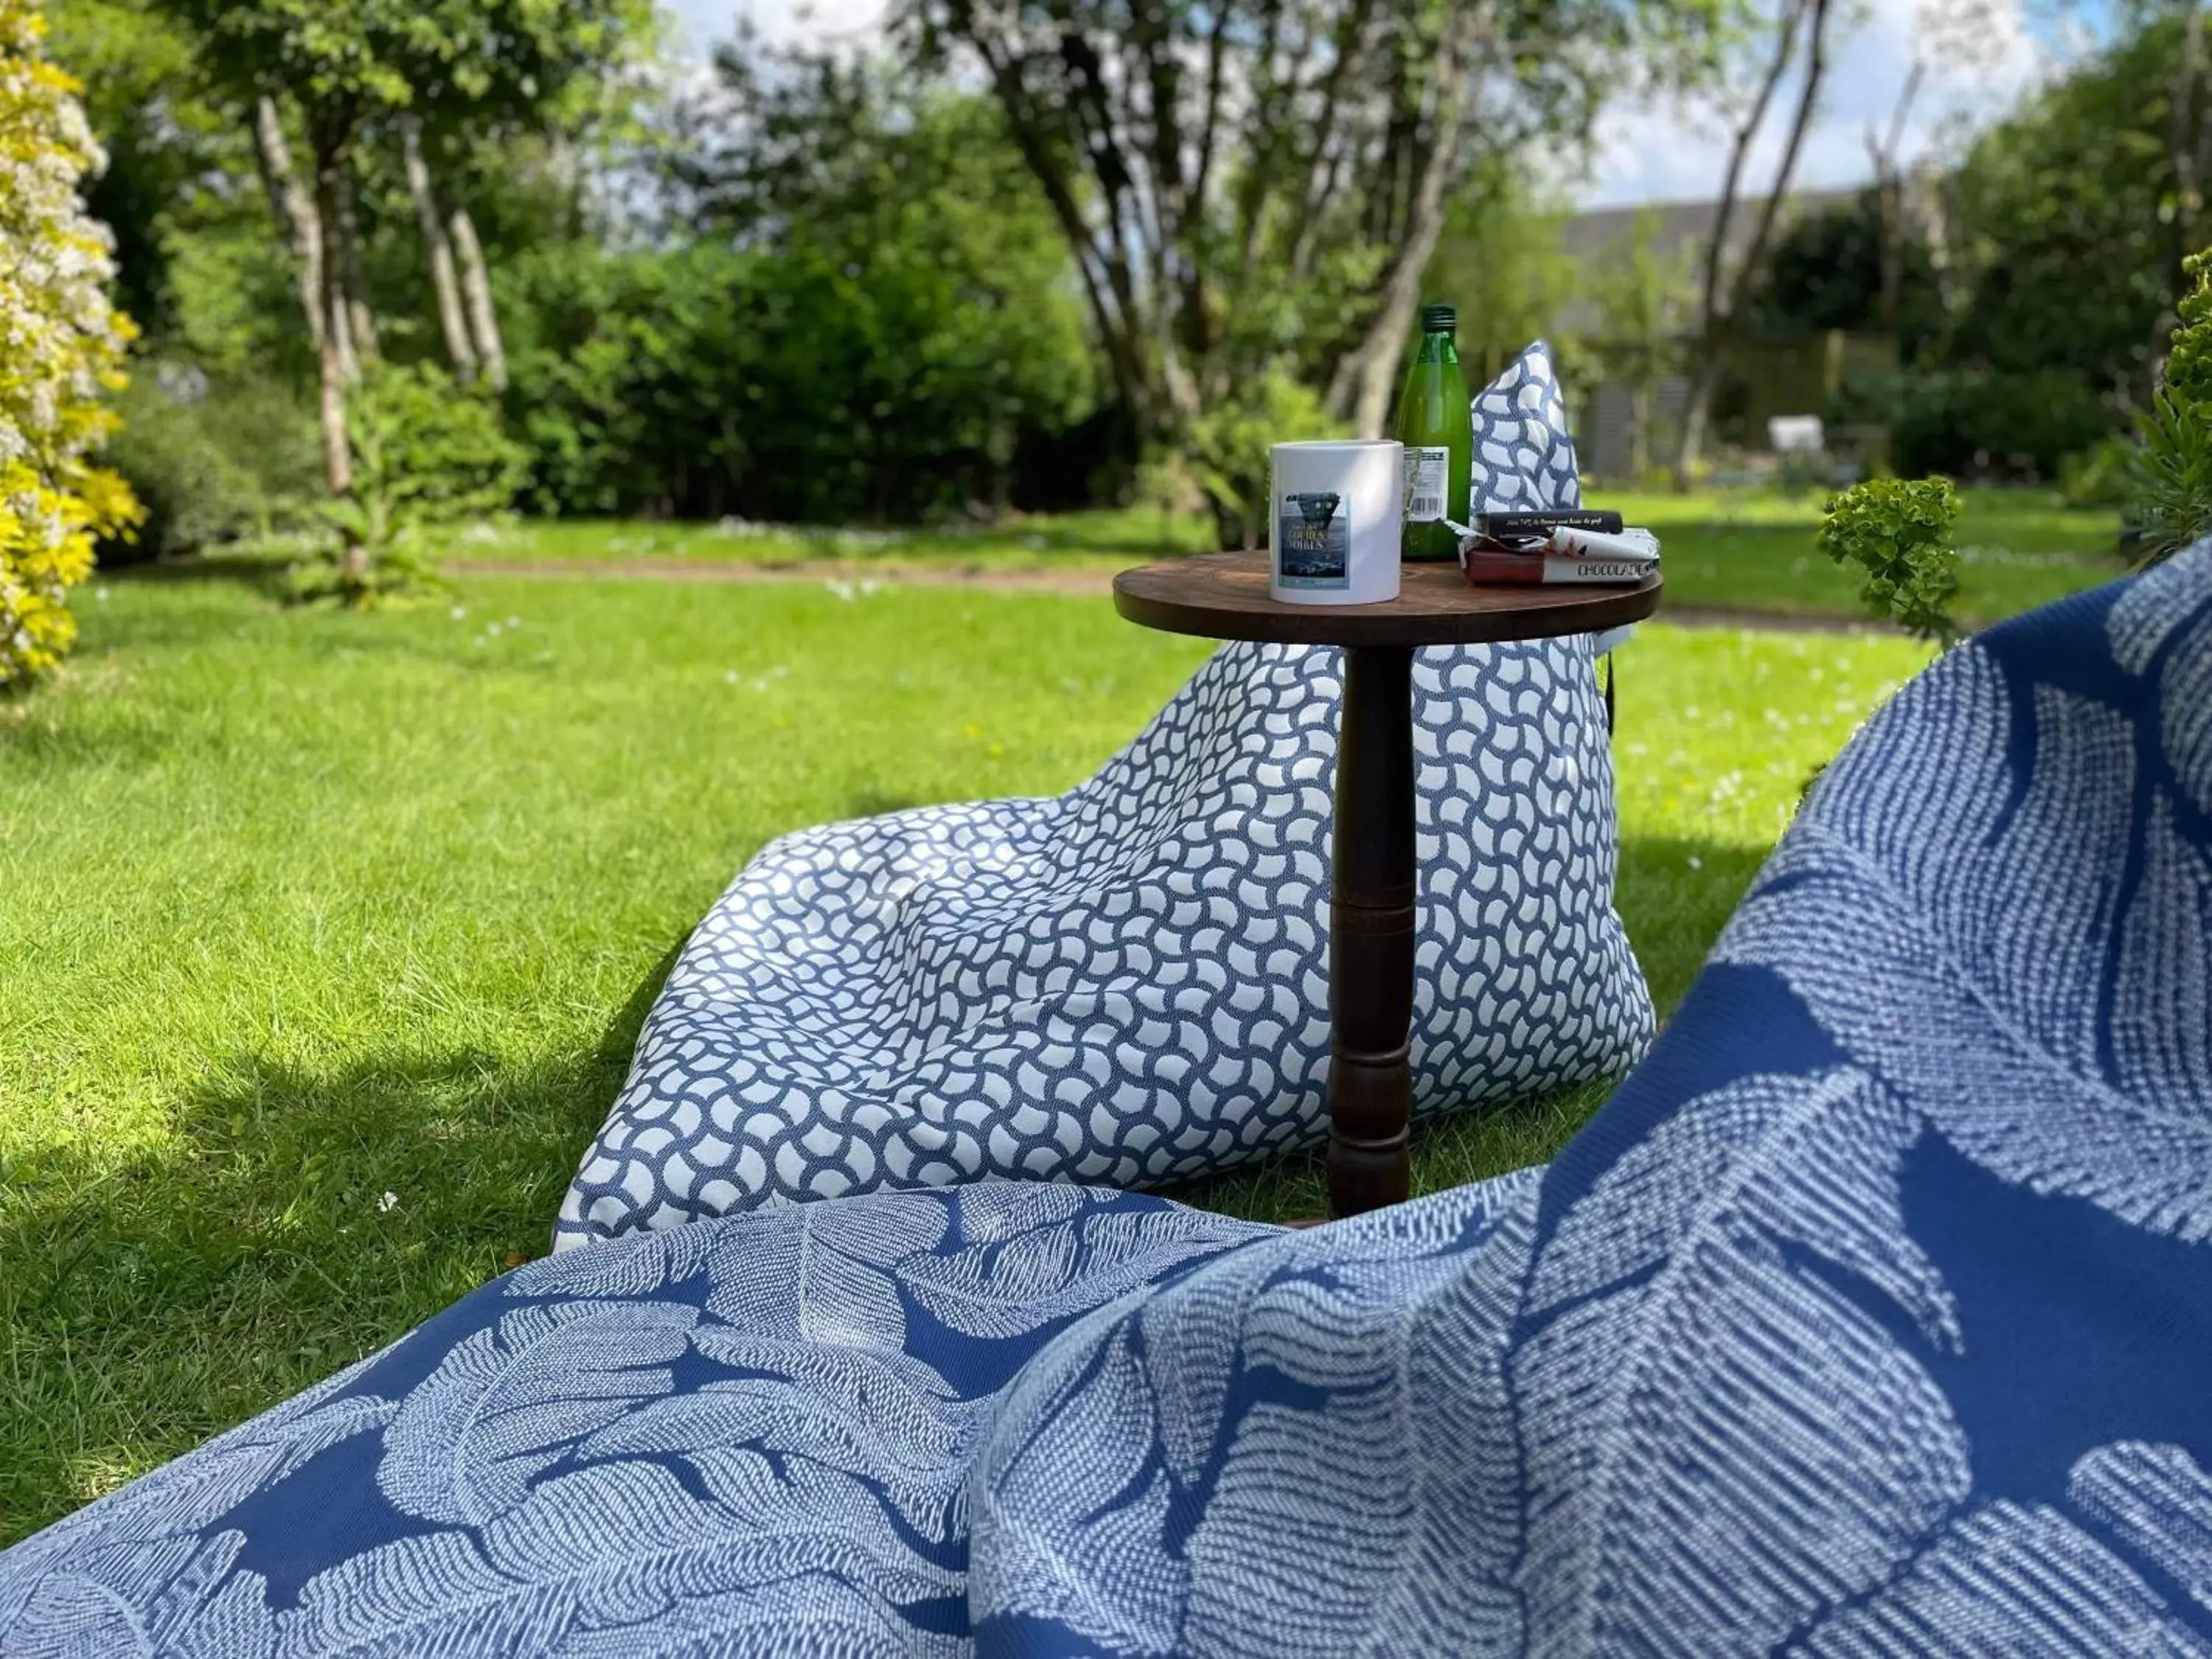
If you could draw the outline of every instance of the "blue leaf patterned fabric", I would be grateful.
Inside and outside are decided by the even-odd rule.
[[[973,1471],[969,1606],[981,1654],[2212,1654],[2212,542],[2158,570],[2010,623],[1952,654],[1896,698],[1824,776],[1650,1059],[1551,1167],[1235,1253],[1152,1295],[1106,1310],[1032,1361],[994,1413]]]
[[[0,1555],[0,1656],[190,1655],[200,1659],[301,1655],[965,1654],[965,1479],[969,1452],[994,1400],[1024,1359],[1091,1310],[1273,1231],[1133,1194],[1000,1182],[945,1193],[874,1195],[609,1243],[533,1264],[468,1297],[385,1352]]]
[[[1324,1138],[1328,856],[1340,672],[1334,650],[1236,643],[1218,651],[1129,747],[1066,796],[931,807],[799,832],[765,848],[694,933],[641,1032],[629,1077],[562,1202],[556,1247],[792,1201],[1001,1177],[1140,1187],[1198,1176]],[[1650,1042],[1650,999],[1612,904],[1617,851],[1610,753],[1589,638],[1419,653],[1414,675],[1422,902],[1413,1062],[1416,1114],[1489,1105],[1626,1072]],[[1578,504],[1574,453],[1548,352],[1540,342],[1474,399],[1480,499],[1492,506]]]
[[[2212,542],[2154,571],[2002,627],[1946,657],[1877,716],[1823,777],[1648,1060],[1553,1164],[1311,1231],[1279,1232],[1125,1193],[1002,1182],[791,1206],[561,1253],[470,1297],[381,1355],[0,1555],[0,1656],[765,1653],[854,1656],[2212,1654]]]

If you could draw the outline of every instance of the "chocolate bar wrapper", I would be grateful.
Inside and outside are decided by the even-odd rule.
[[[1540,585],[1569,584],[1632,586],[1641,583],[1658,568],[1655,562],[1642,560],[1609,560],[1588,557],[1513,554],[1471,550],[1462,555],[1462,567],[1468,580],[1474,585]]]

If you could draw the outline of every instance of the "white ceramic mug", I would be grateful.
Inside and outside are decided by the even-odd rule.
[[[1318,441],[1273,445],[1271,463],[1270,597],[1285,603],[1341,605],[1385,602],[1398,597],[1404,500],[1403,446],[1395,441]]]

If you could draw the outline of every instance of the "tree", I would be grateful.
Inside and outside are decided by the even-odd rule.
[[[919,84],[877,63],[779,62],[742,48],[725,55],[713,96],[690,100],[664,155],[660,250],[632,257],[538,253],[522,262],[515,286],[518,403],[574,482],[553,486],[561,499],[691,513],[898,518],[965,509],[985,514],[1008,503],[1017,477],[1041,448],[1052,454],[1094,409],[1097,378],[1064,240],[992,101],[975,94]],[[1110,454],[1079,457],[1075,484]]]
[[[1115,389],[1147,441],[1181,441],[1206,414],[1265,382],[1267,368],[1280,364],[1320,396],[1325,416],[1371,434],[1385,421],[1426,268],[1441,236],[1454,191],[1476,153],[1516,153],[1539,137],[1574,140],[1633,54],[1680,55],[1707,35],[1717,8],[1701,0],[1526,0],[1525,3],[1442,4],[1441,0],[902,0],[899,34],[925,69],[951,58],[981,73],[1066,237]]]
[[[295,170],[276,99],[265,93],[255,100],[252,114],[254,153],[264,191],[282,239],[294,256],[302,313],[307,331],[319,351],[326,326],[322,295],[325,252],[319,220]],[[346,377],[352,380],[357,372],[349,324],[339,342],[339,352]]]
[[[1607,251],[1589,277],[1589,295],[1598,314],[1592,349],[1606,375],[1623,386],[1630,401],[1631,477],[1641,480],[1652,464],[1652,441],[1657,398],[1662,384],[1681,367],[1682,341],[1691,325],[1696,291],[1688,249],[1669,258],[1656,250],[1659,216],[1648,210],[1638,215],[1629,240]]]
[[[1878,257],[1878,306],[1871,314],[1872,326],[1895,338],[1905,332],[1905,294],[1916,238],[1905,147],[1915,105],[1933,69],[1990,68],[2007,47],[2008,36],[1999,4],[1990,0],[1924,0],[1913,19],[1913,52],[1884,128],[1870,122],[1864,131],[1864,143],[1874,179],[1871,193]]]
[[[1576,261],[1563,246],[1564,216],[1536,199],[1534,185],[1511,157],[1479,156],[1454,196],[1443,232],[1420,286],[1425,296],[1455,302],[1459,308],[1459,350],[1472,384],[1488,380],[1524,347],[1552,329],[1562,295],[1571,290],[1577,277]]]
[[[1713,226],[1704,254],[1699,283],[1698,345],[1689,365],[1688,393],[1675,465],[1677,487],[1686,489],[1701,457],[1717,386],[1747,301],[1790,189],[1798,157],[1825,79],[1832,0],[1775,0],[1740,58],[1739,69],[1749,71],[1748,94],[1738,109]],[[1739,249],[1733,242],[1750,151],[1764,131],[1778,92],[1794,68],[1799,76],[1794,109],[1786,120],[1782,155],[1752,218],[1752,229]]]
[[[465,383],[475,380],[482,363],[464,307],[452,238],[438,204],[422,147],[421,118],[411,113],[401,118],[400,128],[406,184],[416,210],[428,262],[439,321],[449,358],[457,374]],[[503,381],[503,349],[499,355]]]
[[[2167,172],[2170,177],[2170,258],[2173,291],[2178,296],[2188,281],[2187,264],[2201,246],[2205,230],[2208,181],[2212,179],[2212,97],[2207,94],[2206,7],[2203,0],[2135,0],[2132,9],[2138,21],[2153,27],[2167,25],[2179,39],[2164,87]],[[2160,319],[2160,333],[2176,319],[2170,313]]]
[[[455,157],[468,151],[545,136],[565,146],[593,125],[620,123],[634,94],[633,86],[619,71],[626,58],[648,52],[656,35],[653,0],[554,0],[550,5],[507,0],[520,31],[503,31],[496,7],[486,8],[478,21],[491,26],[481,37],[417,64],[400,133],[408,190],[423,234],[443,334],[455,369],[465,381],[479,371],[495,391],[507,385],[507,357],[482,239],[465,198],[441,202],[437,179],[457,171]]]
[[[366,131],[420,104],[450,111],[474,101],[501,108],[529,88],[554,97],[580,72],[605,62],[635,9],[629,0],[356,0],[339,8],[322,0],[164,0],[176,15],[197,32],[204,72],[240,112],[257,110],[263,97],[288,100],[297,108],[307,144],[319,264],[319,415],[327,486],[335,498],[350,494],[353,467],[347,422],[348,338],[359,352],[373,349],[361,283],[349,168]],[[349,538],[343,573],[351,591],[365,591],[367,550]]]
[[[64,0],[48,10],[47,55],[84,85],[81,99],[88,123],[105,155],[106,165],[84,182],[87,209],[113,236],[117,302],[143,328],[157,331],[174,322],[170,240],[179,226],[203,218],[212,206],[207,180],[225,177],[240,161],[240,132],[202,96],[191,35],[145,0]]]
[[[19,685],[53,668],[76,636],[66,591],[91,571],[94,537],[129,525],[137,511],[127,489],[92,459],[113,428],[113,416],[97,401],[97,388],[121,389],[121,363],[132,331],[105,291],[113,272],[109,235],[86,214],[78,185],[102,161],[76,97],[80,84],[44,58],[40,16],[21,0],[0,0],[0,224],[6,227],[8,258],[0,261],[0,314],[8,318],[7,373],[0,377],[0,689]]]
[[[2177,65],[2187,64],[2185,21],[2168,12],[2123,35],[1979,137],[1968,152],[1950,191],[1955,281],[1961,292],[1944,354],[1956,365],[2014,375],[2060,369],[2121,409],[2147,407],[2182,284],[2173,222],[2185,191],[2174,167],[2172,109],[2184,90],[2176,81]],[[2185,95],[2191,109],[2212,110],[2212,67],[2200,62]]]
[[[1776,237],[1747,295],[1740,332],[1746,337],[1783,340],[1830,331],[1887,335],[1898,340],[1902,361],[1911,362],[1940,344],[1947,323],[1932,248],[1908,218],[1901,227],[1893,223],[1877,185],[1850,201],[1796,217]]]

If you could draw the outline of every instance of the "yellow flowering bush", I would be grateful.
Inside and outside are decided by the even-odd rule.
[[[43,21],[25,0],[0,0],[0,690],[16,686],[53,668],[76,637],[66,589],[90,574],[95,537],[124,532],[137,521],[138,507],[121,478],[92,463],[116,422],[100,396],[123,386],[122,364],[133,330],[108,301],[112,239],[85,211],[78,182],[104,161],[77,100],[78,84],[43,57]]]

